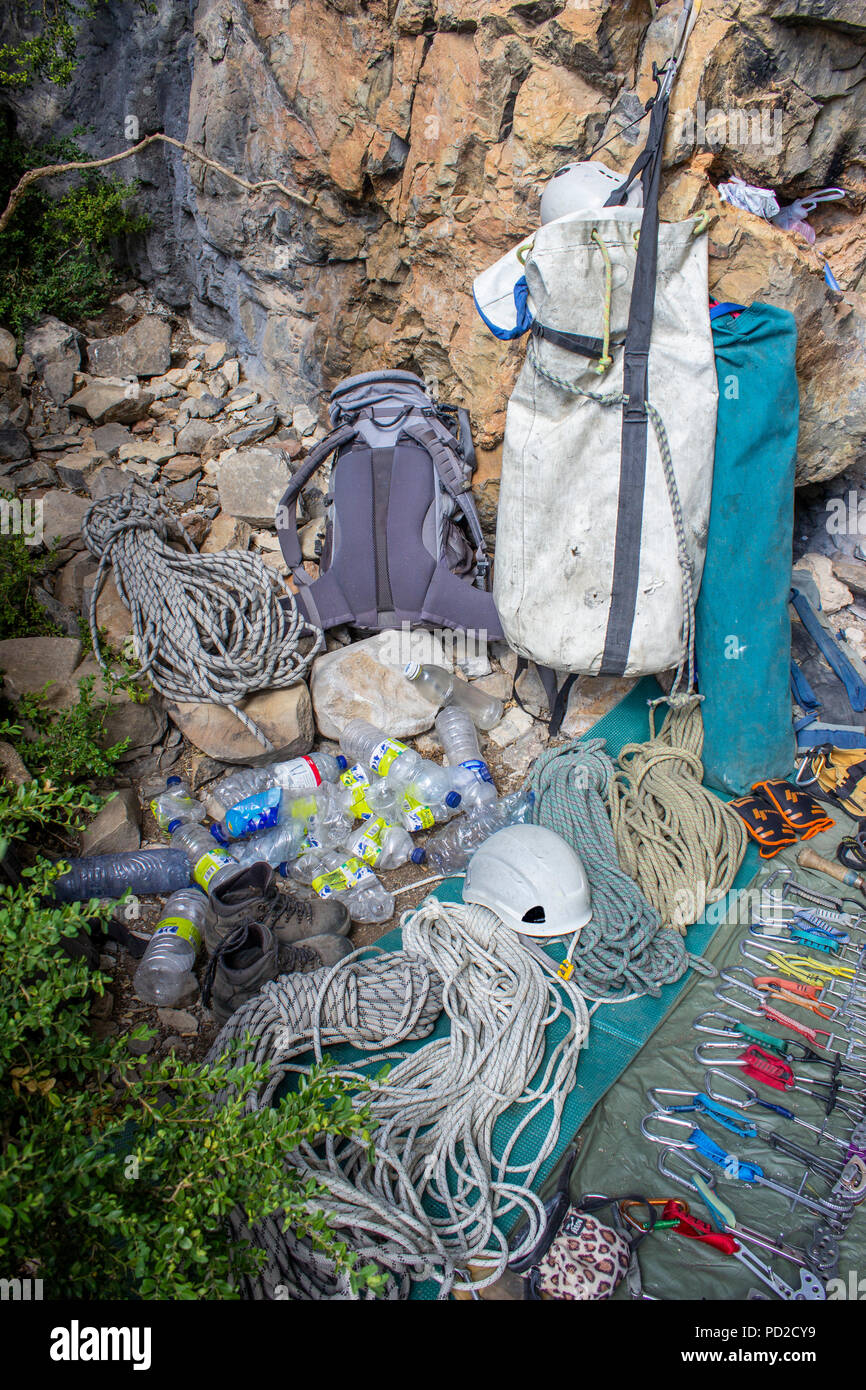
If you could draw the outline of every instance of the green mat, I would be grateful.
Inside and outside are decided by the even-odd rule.
[[[680,982],[664,987],[658,1000],[647,997],[624,1004],[599,1006],[592,1018],[588,1047],[583,1050],[577,1072],[576,1084],[565,1105],[558,1145],[541,1171],[536,1186],[539,1191],[590,1114],[698,978],[691,972]],[[643,679],[621,702],[584,735],[583,739],[604,737],[609,753],[615,757],[624,744],[649,738],[648,701],[662,693],[655,679]],[[515,1165],[528,1162],[537,1151],[551,1116],[542,1110],[519,1138],[512,1155]],[[702,920],[689,929],[687,943],[692,953],[705,954],[722,918],[718,904],[710,910],[710,921]],[[502,1114],[493,1133],[493,1152],[502,1152],[520,1117],[517,1106]],[[756,849],[750,847],[733,888],[744,888],[754,876],[760,863]],[[432,894],[445,902],[461,901],[462,879],[444,881]],[[347,1047],[329,1050],[336,1060],[376,1064],[375,1057]],[[564,1020],[551,1025],[543,1068],[553,1048],[566,1030]],[[382,937],[377,944],[385,950],[398,950],[403,938],[398,927]],[[435,1298],[435,1285],[416,1285],[413,1298]],[[451,1024],[442,1014],[432,1037],[446,1036]],[[559,962],[564,954],[564,943],[554,942],[548,947],[552,958]],[[404,1045],[407,1052],[426,1045],[427,1040]],[[506,1234],[514,1222],[502,1222]]]

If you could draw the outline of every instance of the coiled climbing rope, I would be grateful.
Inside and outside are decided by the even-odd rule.
[[[700,918],[707,904],[717,901],[730,890],[745,853],[748,838],[742,819],[702,785],[703,722],[697,697],[685,695],[671,697],[671,705],[659,733],[655,733],[655,706],[650,707],[650,740],[626,745],[620,751],[617,770],[607,789],[610,818],[620,863],[661,915],[663,922],[685,933],[686,927]]]
[[[110,566],[121,598],[130,613],[140,669],[157,691],[172,701],[209,701],[228,707],[267,750],[273,750],[270,741],[237,703],[254,691],[291,686],[301,680],[324,643],[324,634],[304,621],[290,592],[280,592],[273,575],[255,553],[236,551],[199,554],[181,523],[157,496],[133,485],[125,491],[94,503],[83,520],[82,533],[90,551],[99,562],[88,617],[94,650],[104,671],[109,669],[100,648],[96,612],[99,594]],[[299,643],[312,638],[310,648],[302,655]],[[171,542],[181,541],[187,550],[177,550]]]
[[[620,865],[604,800],[614,775],[614,764],[604,750],[604,739],[576,741],[544,751],[535,762],[530,784],[536,793],[532,819],[561,835],[576,850],[584,866],[591,892],[592,919],[582,930],[573,956],[574,976],[581,990],[589,997],[614,999],[619,995],[658,995],[662,985],[678,980],[697,959],[689,955],[680,936],[662,926],[658,912],[645,898],[633,879]]]
[[[315,1199],[347,1246],[391,1275],[388,1297],[406,1296],[411,1280],[435,1279],[443,1299],[456,1284],[479,1289],[499,1278],[510,1258],[501,1219],[518,1210],[528,1218],[520,1251],[531,1249],[545,1223],[544,1206],[531,1186],[556,1144],[566,1098],[574,1086],[577,1060],[590,1028],[586,1006],[574,983],[558,981],[487,908],[429,900],[402,918],[404,950],[443,982],[442,1002],[451,1023],[450,1036],[433,1039],[397,1063],[384,1081],[374,1080],[364,1097],[373,1114],[375,1155],[361,1141],[328,1139],[315,1146],[305,1142],[289,1159],[304,1178],[315,1180],[327,1195]],[[295,1297],[351,1297],[330,1264],[291,1233],[284,1235],[278,1217],[258,1225],[251,1235],[269,1251],[269,1265],[258,1291],[266,1296],[282,1281]],[[314,1020],[325,1042],[328,990],[341,991],[342,962],[322,985]],[[218,1055],[229,1038],[266,1021],[248,1007],[217,1040],[211,1055]],[[275,1044],[259,1038],[246,1060],[269,1055],[284,1069],[307,1069],[284,1058]],[[513,1106],[518,1119],[508,1139],[494,1147],[495,1122]],[[388,1035],[406,1000],[396,998],[379,1033]],[[515,1147],[531,1125],[531,1158],[518,1162]],[[350,1024],[344,1038],[368,1049],[370,1030],[354,1033]],[[272,1002],[293,985],[281,979],[265,989]],[[475,1283],[467,1274],[469,1264],[483,1276]],[[350,1079],[362,1073],[340,1069]],[[286,1021],[291,1038],[299,1031]]]

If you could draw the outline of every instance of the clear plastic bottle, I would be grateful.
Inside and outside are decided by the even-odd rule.
[[[408,793],[424,805],[431,806],[444,802],[449,792],[454,789],[450,770],[422,757],[417,751],[398,741],[390,738],[368,721],[357,719],[351,721],[341,733],[341,747],[351,762],[359,762],[387,780],[404,795]]]
[[[134,975],[134,992],[143,1002],[169,1008],[187,997],[196,984],[192,970],[207,926],[212,925],[213,915],[206,895],[197,888],[186,888],[172,894],[168,899],[143,957]]]
[[[362,861],[346,854],[345,850],[315,850],[302,855],[289,865],[289,874],[300,882],[311,885],[316,893],[323,898],[334,896],[346,904],[352,920],[362,922],[383,922],[389,920],[394,910],[394,897],[384,889],[371,869]]]
[[[273,828],[262,830],[244,839],[234,841],[229,852],[237,864],[248,865],[259,862],[265,862],[276,868],[293,859],[300,853],[305,841],[305,830],[303,820],[290,820]]]
[[[481,756],[476,729],[466,710],[452,704],[441,710],[436,717],[435,724],[444,749],[455,788],[460,792],[465,809],[498,799],[496,787],[486,763]]]
[[[388,777],[379,778],[360,764],[355,764],[342,774],[341,782],[353,791],[351,811],[356,818],[368,819],[372,816],[383,816],[390,824],[400,824],[409,832],[430,828],[436,823],[445,821],[457,814],[461,799],[459,794],[449,790],[443,798],[430,806],[420,801],[409,793],[401,794],[401,789]]]
[[[93,898],[118,899],[129,889],[134,895],[169,893],[188,886],[190,879],[190,865],[188,855],[179,848],[163,848],[154,850],[138,850],[69,860],[69,871],[54,881],[54,900],[62,902],[87,901]]]
[[[161,830],[171,832],[183,823],[201,823],[205,817],[205,809],[202,803],[195,798],[188,784],[178,776],[172,776],[166,779],[165,789],[151,800],[150,808]]]
[[[315,753],[301,757],[257,767],[239,769],[221,780],[210,793],[209,800],[219,807],[223,816],[233,806],[251,796],[274,787],[297,791],[298,795],[327,783],[335,783],[347,764],[344,756],[322,753]]]
[[[231,857],[202,826],[195,824],[183,824],[174,830],[171,836],[172,847],[183,850],[187,855],[192,879],[201,889],[206,891],[216,874],[227,868],[236,869],[236,863]]]
[[[518,791],[500,799],[477,806],[441,829],[428,839],[425,847],[427,859],[441,873],[446,875],[462,872],[475,850],[492,834],[510,824],[524,823],[530,820],[535,797],[533,791]]]
[[[423,848],[415,845],[408,831],[400,825],[389,823],[383,816],[375,816],[367,819],[348,836],[343,847],[353,856],[382,871],[395,868],[407,862],[423,863],[426,856]]]
[[[438,665],[409,662],[404,669],[405,676],[430,703],[439,706],[458,705],[466,710],[478,728],[488,730],[501,720],[504,710],[503,701],[488,693],[480,690]]]

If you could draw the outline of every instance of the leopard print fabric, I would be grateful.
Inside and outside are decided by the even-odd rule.
[[[630,1258],[630,1246],[624,1237],[592,1216],[585,1215],[571,1208],[565,1218],[556,1237],[538,1265],[539,1290],[542,1295],[555,1300],[597,1300],[609,1298],[626,1274]]]

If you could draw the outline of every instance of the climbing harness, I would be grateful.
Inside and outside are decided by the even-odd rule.
[[[103,671],[109,670],[99,640],[97,609],[100,592],[111,565],[117,590],[131,617],[133,636],[140,667],[136,678],[148,676],[155,690],[173,702],[209,701],[228,708],[267,751],[274,751],[271,742],[238,703],[258,690],[289,687],[301,681],[324,643],[324,633],[307,625],[289,592],[281,593],[273,575],[254,552],[224,551],[211,554],[198,553],[181,523],[158,497],[133,484],[123,492],[93,503],[82,522],[82,534],[90,552],[99,562],[90,604],[89,623],[93,647]],[[300,644],[310,642],[303,655]]]
[[[533,819],[559,835],[576,850],[589,882],[593,917],[582,930],[574,960],[574,978],[585,995],[612,1000],[629,995],[659,995],[661,985],[679,980],[691,965],[707,972],[706,963],[688,954],[679,934],[663,927],[656,912],[620,865],[603,799],[613,776],[613,763],[604,751],[604,740],[574,741],[541,753],[534,766],[530,784],[535,793]]]

